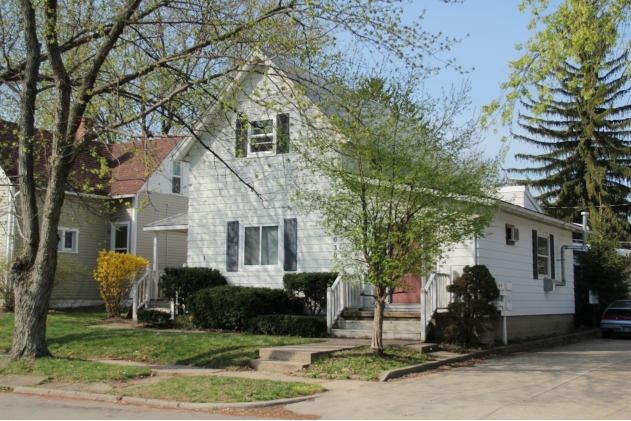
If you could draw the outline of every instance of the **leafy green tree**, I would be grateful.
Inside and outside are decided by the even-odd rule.
[[[11,353],[13,358],[45,356],[50,354],[46,342],[46,312],[49,305],[57,261],[57,231],[69,175],[80,153],[98,138],[138,137],[143,138],[189,130],[245,65],[259,64],[250,53],[255,49],[267,50],[268,55],[289,57],[309,68],[311,63],[327,63],[343,58],[335,37],[344,33],[343,41],[364,43],[403,64],[416,65],[423,57],[449,45],[441,44],[442,38],[423,31],[419,21],[403,25],[399,0],[358,1],[354,0],[183,0],[135,0],[113,1],[89,0],[21,0],[0,3],[0,96],[0,114],[18,122],[19,153],[20,231],[24,245],[11,267],[10,276],[15,292],[15,331]],[[36,126],[52,132],[46,171],[47,179],[37,183],[34,174]],[[42,202],[38,202],[36,192],[42,192]],[[94,124],[81,125],[88,117]]]
[[[576,253],[579,264],[574,267],[575,271],[575,324],[580,325],[597,325],[607,306],[616,300],[629,298],[631,291],[630,265],[631,259],[618,253],[616,249],[617,241],[597,234],[590,237],[589,251]],[[589,304],[589,292],[596,294],[598,298],[598,305]]]
[[[495,163],[484,159],[476,149],[477,139],[474,121],[460,128],[452,120],[467,106],[466,91],[455,91],[440,100],[417,96],[417,81],[412,78],[351,77],[344,81],[338,80],[323,104],[329,111],[330,126],[320,127],[307,142],[301,161],[307,170],[315,175],[314,183],[299,190],[295,198],[297,204],[307,211],[320,213],[325,231],[342,239],[339,251],[334,259],[337,271],[365,275],[365,280],[373,286],[374,322],[371,350],[379,355],[383,353],[383,316],[387,295],[397,287],[404,286],[406,274],[430,274],[441,256],[456,243],[480,233],[490,222],[495,209],[493,197],[498,183]]]
[[[503,106],[496,102],[485,109],[488,116],[501,109],[504,122],[512,121],[517,103],[526,111],[518,114],[516,119],[519,129],[513,136],[542,152],[518,154],[515,158],[531,163],[527,168],[509,170],[521,177],[518,182],[528,184],[540,192],[538,197],[547,213],[566,220],[580,222],[580,211],[590,210],[592,229],[604,230],[611,235],[626,237],[631,231],[629,220],[631,213],[630,188],[631,174],[631,106],[623,100],[630,93],[628,52],[616,53],[623,43],[620,28],[627,20],[629,2],[614,0],[565,0],[553,13],[545,14],[548,0],[527,0],[522,3],[523,9],[530,5],[534,16],[531,26],[541,24],[545,27],[523,46],[525,53],[520,59],[510,64],[512,69],[510,80],[501,86],[508,92]]]
[[[447,287],[448,291],[454,294],[456,300],[448,305],[448,310],[455,318],[454,322],[447,328],[447,334],[449,338],[458,342],[465,347],[472,344],[497,316],[498,312],[495,302],[499,297],[499,290],[494,278],[485,265],[477,265],[473,266],[465,266],[462,275],[455,279],[452,284]]]

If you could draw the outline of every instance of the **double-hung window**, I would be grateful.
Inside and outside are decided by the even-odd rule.
[[[274,122],[271,118],[266,120],[250,121],[249,139],[248,146],[248,154],[270,153],[271,154],[275,152],[275,137]]]
[[[58,230],[58,251],[68,253],[78,253],[78,229],[59,227]]]
[[[278,251],[279,245],[279,226],[251,226],[245,227],[244,250],[244,266],[274,266],[279,264],[279,255]]]
[[[129,253],[130,249],[129,244],[130,231],[130,227],[128,222],[124,222],[120,223],[116,223],[112,224],[111,249],[117,252],[124,253]]]
[[[172,165],[172,193],[177,194],[181,194],[181,186],[182,188],[181,181],[182,177],[181,172],[181,163],[179,162],[173,162]]]
[[[549,275],[549,261],[550,257],[549,242],[547,237],[537,236],[537,271],[539,275]]]

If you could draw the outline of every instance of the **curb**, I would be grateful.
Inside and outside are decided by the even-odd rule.
[[[317,394],[300,397],[280,399],[268,401],[232,403],[201,403],[181,402],[157,399],[142,398],[104,394],[84,392],[68,390],[37,388],[33,387],[17,387],[12,390],[16,393],[33,395],[48,396],[67,397],[104,402],[115,403],[123,403],[137,405],[144,405],[171,408],[194,410],[229,409],[250,409],[290,404],[305,401],[321,395]]]
[[[509,345],[490,349],[436,361],[394,369],[382,372],[378,377],[378,381],[383,382],[402,377],[406,375],[433,370],[442,366],[464,361],[471,359],[493,355],[501,355],[531,350],[539,348],[558,346],[563,345],[563,341],[570,339],[586,340],[600,337],[600,329],[595,329],[589,331],[565,335],[537,340],[521,344]]]

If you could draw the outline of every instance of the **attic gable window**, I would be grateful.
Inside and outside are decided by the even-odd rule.
[[[290,140],[290,133],[289,114],[276,114],[275,119],[271,118],[251,120],[246,116],[242,114],[237,114],[235,135],[236,139],[235,157],[251,157],[282,154],[289,152]]]
[[[248,148],[248,155],[262,153],[275,153],[275,133],[273,120],[269,119],[267,120],[251,121],[250,126]]]

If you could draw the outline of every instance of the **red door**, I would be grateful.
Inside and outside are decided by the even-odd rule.
[[[407,285],[403,288],[397,288],[392,295],[391,304],[420,304],[420,291],[422,284],[422,277],[419,275],[407,274],[404,278],[404,283]]]

